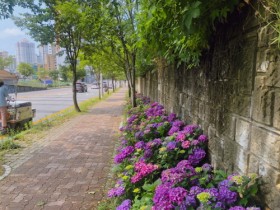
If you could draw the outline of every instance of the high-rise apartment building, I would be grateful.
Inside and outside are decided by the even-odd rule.
[[[17,65],[21,63],[28,63],[33,66],[37,63],[36,59],[35,48],[35,44],[31,42],[30,42],[26,39],[21,40],[23,41],[17,42],[16,47],[16,55]]]
[[[56,52],[56,48],[55,44],[51,44],[47,45],[43,45],[39,46],[39,57],[38,62],[44,69],[49,70],[56,70],[57,68]]]

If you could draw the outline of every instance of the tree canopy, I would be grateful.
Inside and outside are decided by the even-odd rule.
[[[34,72],[34,70],[30,64],[26,63],[20,63],[17,68],[18,72],[25,77],[27,77],[31,76]]]

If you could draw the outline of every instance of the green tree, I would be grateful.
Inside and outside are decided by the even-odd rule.
[[[81,46],[82,35],[83,31],[87,29],[84,19],[88,19],[84,15],[84,7],[86,7],[87,3],[86,1],[81,2],[77,0],[66,1],[62,0],[57,1],[53,0],[41,0],[41,2],[45,4],[40,9],[36,8],[37,10],[33,9],[33,14],[24,14],[22,18],[16,18],[16,24],[21,27],[29,30],[30,35],[37,41],[43,44],[57,42],[58,45],[64,49],[66,54],[66,58],[69,64],[72,74],[73,78],[72,82],[73,90],[73,100],[75,109],[79,112],[81,111],[78,104],[77,100],[76,91],[76,82],[78,78],[77,73],[77,60],[78,56]]]
[[[59,71],[57,70],[53,70],[49,71],[49,74],[50,78],[51,78],[55,81],[57,81],[59,77]]]
[[[46,69],[42,68],[38,68],[37,75],[39,79],[45,79],[48,75],[48,71]]]
[[[60,64],[58,71],[59,71],[59,75],[61,79],[62,78],[63,81],[68,81],[70,79],[71,75],[70,76],[71,72],[70,67],[66,65],[61,66]]]
[[[102,15],[96,17],[89,22],[89,29],[85,33],[84,39],[86,44],[90,43],[82,48],[84,52],[90,56],[93,54],[100,54],[100,51],[103,51],[103,55],[109,55],[116,58],[115,64],[124,71],[129,87],[129,96],[131,97],[131,101],[134,107],[136,105],[135,96],[135,79],[136,75],[137,39],[136,13],[138,12],[138,5],[139,1],[135,0],[129,0],[125,1],[121,0],[115,0],[111,1],[105,0],[101,0],[100,9]]]
[[[0,70],[4,70],[5,68],[6,67],[13,63],[13,57],[11,56],[7,56],[9,57],[0,57]]]
[[[30,64],[26,63],[20,63],[17,68],[18,72],[26,78],[27,77],[31,76],[34,72],[34,70]]]

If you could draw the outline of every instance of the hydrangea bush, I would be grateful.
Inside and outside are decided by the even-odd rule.
[[[229,175],[220,170],[213,170],[212,166],[207,162],[206,155],[206,151],[208,138],[203,133],[200,127],[196,125],[187,125],[178,119],[174,113],[167,115],[163,106],[156,102],[151,104],[149,98],[141,96],[137,99],[138,107],[128,109],[128,117],[124,126],[120,128],[121,132],[121,146],[117,149],[117,153],[114,159],[116,165],[115,170],[118,177],[115,187],[108,191],[108,197],[119,199],[120,204],[116,209],[120,210],[139,209],[165,210],[180,209],[180,210],[209,209],[222,210],[226,209],[235,210],[258,210],[258,207],[248,207],[250,200],[256,195],[258,187],[258,177],[254,174],[243,176],[235,174]]]

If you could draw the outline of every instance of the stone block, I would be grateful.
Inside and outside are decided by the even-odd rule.
[[[270,49],[266,48],[262,48],[258,50],[256,57],[256,71],[259,73],[264,73],[268,71],[269,63],[270,63],[269,58],[269,53]]]
[[[205,102],[204,101],[200,101],[199,103],[199,107],[198,116],[200,119],[204,120],[205,116]]]
[[[280,170],[280,135],[278,135],[270,131],[254,126],[252,126],[251,139],[250,147],[250,151],[260,158],[261,159],[265,161],[270,165],[274,167],[279,170]]]
[[[251,125],[250,123],[240,119],[237,119],[236,122],[236,127],[235,140],[244,150],[248,150],[250,143],[250,139]]]
[[[267,77],[266,80],[266,85],[272,87],[278,87],[279,89],[280,85],[280,61],[276,61],[278,62],[270,62],[268,68],[268,70],[266,76]]]
[[[273,122],[273,127],[278,128],[276,129],[280,130],[280,91],[276,91],[275,94],[274,106],[273,119],[272,118]]]
[[[248,165],[249,156],[248,151],[242,149],[242,147],[237,146],[236,151],[235,164],[235,168],[236,166],[235,170],[242,174],[246,174],[247,173]]]
[[[249,156],[249,160],[248,173],[257,173],[258,175],[259,169],[259,164],[260,160],[259,159],[256,155],[250,154]]]
[[[255,121],[268,125],[272,125],[272,119],[274,111],[274,106],[273,108],[275,98],[275,94],[274,91],[267,89],[260,90],[262,89],[254,91],[253,95],[252,110],[252,117]]]
[[[228,110],[220,110],[218,113],[217,123],[216,128],[217,126],[217,136],[221,137],[224,136],[225,136],[233,140],[235,139],[235,117],[232,117]]]
[[[225,168],[230,174],[233,170],[234,160],[234,158],[236,155],[236,143],[229,139],[226,139],[225,141],[223,153],[223,160],[225,167]]]
[[[251,105],[251,96],[249,95],[238,95],[233,98],[232,104],[233,108],[233,112],[242,116],[248,118],[250,117]]]

